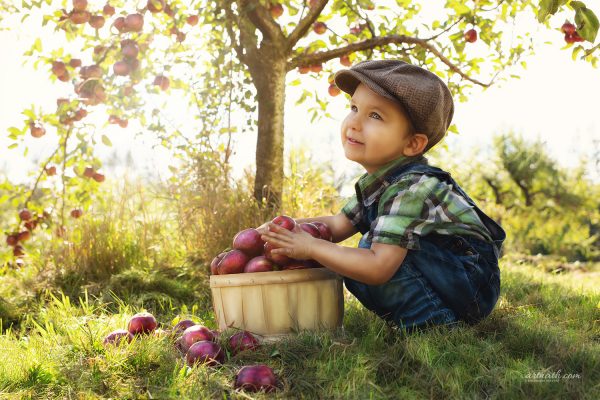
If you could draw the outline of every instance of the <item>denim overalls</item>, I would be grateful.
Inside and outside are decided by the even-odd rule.
[[[410,163],[388,172],[385,177],[388,185],[398,181],[400,177],[409,172],[416,172],[435,176],[441,181],[449,184],[472,205],[493,238],[493,243],[477,239],[473,236],[443,235],[433,232],[420,238],[420,250],[409,249],[404,261],[390,280],[382,285],[369,285],[344,277],[345,286],[365,307],[374,312],[388,322],[403,327],[408,331],[437,325],[454,324],[460,320],[472,325],[490,315],[499,297],[500,289],[500,272],[498,266],[498,260],[502,244],[506,237],[505,230],[477,207],[472,200],[453,179],[448,172],[426,164]],[[379,198],[363,211],[363,217],[358,226],[359,230],[363,235],[358,248],[371,248],[371,241],[367,238],[371,223],[377,218]]]

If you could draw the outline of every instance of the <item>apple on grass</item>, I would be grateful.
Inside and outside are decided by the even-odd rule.
[[[194,342],[187,352],[186,357],[187,365],[192,366],[199,364],[205,364],[209,366],[214,366],[221,364],[225,361],[225,355],[220,345],[211,341],[205,340]]]
[[[151,332],[155,330],[157,326],[157,322],[154,316],[147,312],[136,313],[129,321],[128,324],[128,331],[134,335],[141,334],[146,334]]]
[[[197,324],[186,328],[178,341],[178,346],[184,353],[188,351],[191,346],[196,342],[201,341],[214,341],[215,338],[211,330],[204,326]]]
[[[251,333],[247,331],[241,331],[234,334],[229,338],[228,343],[233,355],[246,350],[253,350],[259,347],[260,343],[258,339]]]
[[[274,392],[277,388],[277,379],[272,369],[266,365],[261,364],[257,365],[251,365],[243,367],[237,372],[234,385],[235,389],[242,389],[249,392],[256,392],[263,390],[266,392]]]
[[[125,341],[130,342],[134,339],[134,335],[128,331],[124,329],[118,329],[110,333],[105,337],[103,342],[105,345],[108,344],[117,344],[125,340]]]

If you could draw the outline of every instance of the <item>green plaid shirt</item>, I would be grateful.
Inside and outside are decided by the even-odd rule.
[[[361,220],[363,213],[380,195],[377,218],[373,221],[367,234],[372,242],[397,245],[409,249],[419,250],[419,238],[433,232],[449,235],[471,235],[486,241],[492,241],[491,235],[471,205],[448,184],[439,180],[435,177],[416,172],[407,174],[391,185],[380,178],[393,168],[414,160],[414,158],[402,157],[390,162],[371,174],[365,172],[355,184],[356,193],[343,207],[342,211],[356,227]],[[421,157],[422,162],[428,163],[426,157]],[[358,193],[362,199],[362,205],[358,201]]]

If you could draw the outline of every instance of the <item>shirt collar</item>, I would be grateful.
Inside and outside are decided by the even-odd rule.
[[[395,169],[410,163],[419,163],[428,164],[428,159],[421,155],[410,157],[402,156],[385,164],[372,173],[366,173],[361,176],[355,184],[355,189],[358,201],[364,203],[362,204],[366,207],[370,206],[390,184],[385,178]]]

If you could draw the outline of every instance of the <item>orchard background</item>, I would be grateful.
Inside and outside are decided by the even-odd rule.
[[[140,398],[249,396],[232,390],[231,380],[236,368],[247,363],[271,364],[283,383],[276,396],[316,398],[479,397],[599,398],[600,160],[598,125],[591,124],[586,137],[571,129],[595,111],[592,89],[598,53],[596,8],[594,2],[565,1],[449,1],[426,2],[358,0],[270,1],[46,1],[0,2],[0,34],[32,31],[20,58],[4,60],[3,70],[22,62],[35,68],[30,78],[45,77],[44,88],[28,93],[27,106],[12,115],[0,110],[5,126],[0,143],[0,223],[7,243],[0,248],[0,350],[0,395],[9,398],[35,397]],[[331,82],[332,74],[363,59],[398,58],[428,68],[445,80],[453,93],[457,112],[448,138],[429,156],[432,163],[450,171],[475,200],[507,229],[508,238],[501,263],[503,292],[493,316],[479,325],[449,332],[441,329],[410,337],[400,336],[347,297],[344,333],[306,333],[251,354],[236,355],[222,369],[188,368],[164,337],[135,341],[130,348],[104,349],[101,339],[142,308],[152,312],[166,329],[187,315],[215,328],[208,283],[208,265],[239,230],[257,226],[281,213],[298,218],[337,214],[362,171],[346,160],[322,157],[337,148],[339,123],[347,111],[344,97]],[[523,76],[548,45],[559,50],[562,75],[551,75],[539,88],[538,99],[553,97],[565,114],[548,111],[538,116],[532,103],[512,115],[513,126],[493,130],[484,114],[508,112],[512,100],[485,104]],[[546,146],[547,137],[533,137],[532,126],[549,131],[560,125],[558,152]],[[576,75],[590,74],[584,84],[561,92],[561,83]],[[23,97],[12,81],[2,93],[3,105]],[[462,115],[461,107],[479,98],[485,106]],[[532,378],[537,372],[572,374],[543,381]],[[472,148],[461,137],[489,138]],[[358,234],[340,244],[357,246]],[[140,166],[141,152],[151,161]],[[516,97],[530,95],[523,87]]]

